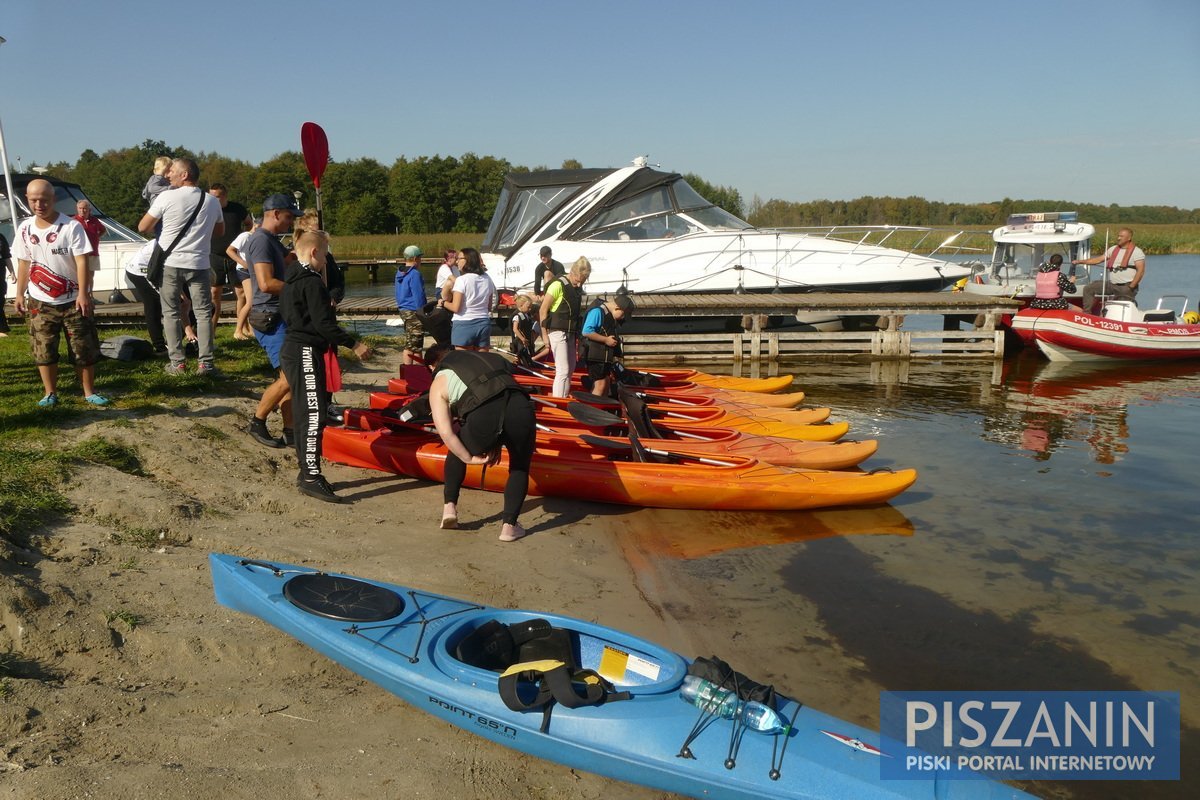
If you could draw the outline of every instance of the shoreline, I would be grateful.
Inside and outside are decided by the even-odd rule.
[[[532,535],[512,544],[498,541],[501,494],[464,491],[459,531],[440,531],[441,485],[327,463],[324,474],[353,504],[339,506],[304,497],[294,487],[295,459],[291,451],[264,449],[243,432],[253,397],[222,394],[183,398],[174,408],[111,411],[63,432],[70,437],[102,436],[137,448],[145,478],[96,465],[81,466],[65,491],[77,510],[70,518],[33,536],[32,550],[19,552],[0,586],[0,649],[20,658],[0,705],[2,797],[46,800],[81,797],[172,798],[402,796],[472,796],[480,786],[503,787],[506,795],[652,799],[662,793],[567,769],[487,742],[420,712],[271,627],[215,604],[206,564],[210,550],[301,564],[409,585],[502,607],[516,607],[596,619],[691,655],[731,652],[730,618],[699,627],[689,618],[707,602],[652,556],[637,558],[637,527],[656,524],[654,512],[534,496],[527,500],[521,519]],[[400,353],[387,352],[374,362],[348,365],[339,403],[360,403],[395,373]],[[157,530],[157,541],[145,542],[145,530]]]

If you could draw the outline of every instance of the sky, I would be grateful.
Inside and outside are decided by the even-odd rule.
[[[258,163],[286,150],[300,151],[300,124],[313,120],[326,131],[335,161],[372,157],[389,167],[398,157],[491,155],[528,167],[557,167],[570,158],[588,167],[619,167],[644,154],[651,163],[739,190],[744,200],[847,200],[866,195],[919,196],[938,201],[971,203],[1013,198],[1049,198],[1103,204],[1200,207],[1200,3],[1195,0],[1045,0],[1035,3],[1006,0],[779,0],[659,0],[587,2],[411,0],[211,0],[187,5],[136,0],[0,0],[0,117],[10,162],[23,168],[136,145],[147,139]]]

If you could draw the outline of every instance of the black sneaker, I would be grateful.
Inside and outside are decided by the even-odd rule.
[[[268,447],[279,449],[285,446],[283,440],[270,436],[265,420],[254,417],[249,424],[248,431],[252,438],[261,444]]]
[[[314,479],[297,478],[297,488],[303,493],[326,502],[341,504],[348,502],[335,493],[332,487],[323,476],[319,476]]]

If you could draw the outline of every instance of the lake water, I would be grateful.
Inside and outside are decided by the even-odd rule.
[[[852,437],[880,439],[880,450],[863,468],[915,467],[921,475],[916,485],[887,507],[787,515],[619,510],[638,531],[634,549],[677,585],[695,587],[688,597],[667,597],[673,616],[683,624],[719,624],[772,637],[781,654],[772,664],[804,661],[806,673],[794,683],[825,686],[823,696],[807,698],[822,710],[877,726],[880,690],[1095,689],[1176,690],[1183,696],[1185,781],[1173,784],[1082,783],[1028,786],[1034,793],[1083,798],[1194,797],[1200,766],[1200,506],[1196,490],[1200,469],[1200,364],[1058,367],[1027,353],[999,364],[962,361],[784,364],[813,404],[833,407],[833,419],[850,421]],[[1151,256],[1140,300],[1144,306],[1165,291],[1200,297],[1200,256]],[[738,664],[735,646],[729,659],[752,674],[755,664]]]
[[[807,363],[784,365],[814,404],[833,407],[833,418],[851,422],[851,436],[880,439],[880,452],[863,467],[917,467],[918,484],[890,504],[906,521],[879,517],[881,510],[848,511],[830,524],[816,516],[795,518],[793,543],[778,540],[779,520],[743,519],[735,543],[773,543],[674,561],[671,569],[700,583],[718,576],[712,600],[766,616],[745,598],[747,585],[777,598],[776,630],[786,630],[790,620],[815,616],[816,626],[796,642],[815,642],[840,656],[826,666],[851,688],[839,713],[877,714],[878,690],[1123,689],[1180,691],[1184,717],[1184,782],[1147,784],[1092,782],[1027,787],[1038,794],[1062,792],[1075,797],[1195,797],[1200,761],[1200,521],[1197,485],[1200,475],[1200,364],[1087,366],[1053,365],[1030,352],[1000,364],[955,362]],[[1147,305],[1165,291],[1200,297],[1200,256],[1151,257],[1140,301]],[[686,531],[705,527],[704,514],[671,520]],[[815,696],[813,703],[839,714]]]

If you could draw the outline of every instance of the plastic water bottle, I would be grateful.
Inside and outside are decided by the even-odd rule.
[[[722,688],[711,682],[694,675],[686,675],[680,689],[680,696],[684,699],[709,713],[722,718],[731,719],[737,714],[739,701],[732,691]]]
[[[757,701],[750,701],[743,704],[741,712],[741,720],[749,729],[766,734],[776,734],[783,733],[788,727],[777,712],[768,706]]]
[[[684,699],[709,713],[721,718],[730,719],[740,716],[742,723],[752,730],[767,734],[776,734],[784,732],[787,727],[776,711],[758,701],[742,702],[731,690],[722,688],[708,681],[693,675],[686,675],[680,689],[680,696]]]

